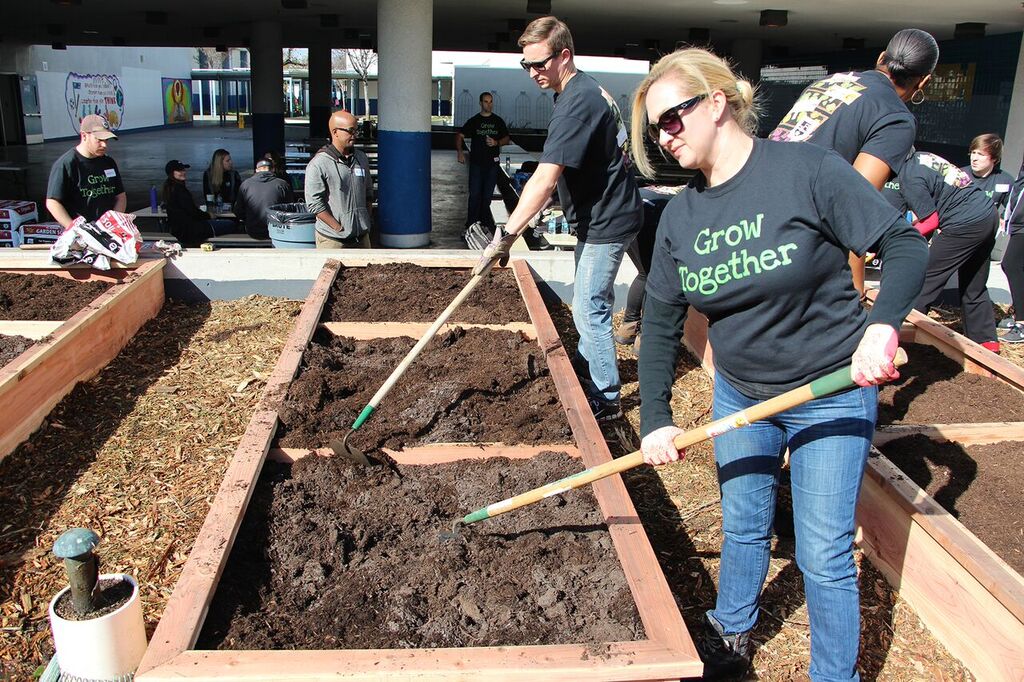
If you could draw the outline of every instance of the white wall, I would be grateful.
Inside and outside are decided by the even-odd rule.
[[[503,118],[510,127],[525,128],[546,128],[553,100],[551,91],[540,89],[522,68],[507,68],[492,66],[479,67],[456,65],[454,69],[453,97],[454,101],[454,125],[461,126],[471,116],[479,112],[479,94],[487,90],[494,95],[494,112]],[[625,119],[629,119],[633,91],[646,74],[587,71],[617,101]]]
[[[1024,36],[1022,42],[1016,71],[1007,124],[1001,168],[1015,177],[1024,160]]]
[[[164,125],[161,78],[189,78],[193,64],[193,48],[134,48],[69,46],[67,50],[56,50],[43,46],[32,46],[25,75],[35,74],[37,78],[42,116],[43,136],[47,139],[72,137],[77,135],[77,125],[68,109],[65,93],[69,73],[114,75],[118,78],[123,91],[123,118],[117,130],[125,130]]]

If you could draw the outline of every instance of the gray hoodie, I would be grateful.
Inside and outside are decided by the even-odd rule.
[[[319,150],[307,164],[304,189],[306,205],[310,213],[317,214],[328,209],[344,230],[340,233],[318,219],[315,228],[320,233],[335,239],[347,239],[361,236],[369,231],[371,222],[368,208],[372,189],[369,162],[365,153],[356,149],[347,161],[333,145],[328,144]]]

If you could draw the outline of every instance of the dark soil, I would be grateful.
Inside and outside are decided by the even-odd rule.
[[[1024,507],[1024,488],[1021,484],[1021,472],[1024,468],[1024,449],[1019,442],[1003,442],[994,444],[965,446],[954,442],[936,442],[923,435],[913,435],[890,442],[880,448],[888,458],[1004,560],[1019,572],[1024,573],[1024,517],[1019,513]]]
[[[123,579],[103,578],[98,581],[94,594],[95,609],[84,615],[78,613],[74,607],[70,590],[62,595],[53,606],[57,615],[66,620],[75,621],[89,620],[101,617],[115,611],[128,602],[133,593],[134,588],[131,582]]]
[[[23,275],[0,272],[0,319],[9,320],[43,320],[60,321],[67,320],[110,288],[112,284],[108,282],[80,282],[53,275]]]
[[[467,512],[580,470],[581,464],[562,453],[544,453],[530,460],[491,459],[402,468],[401,479],[384,468],[355,467],[342,458],[305,457],[293,465],[265,464],[199,639],[199,648],[252,649],[406,648],[589,643],[643,639],[644,631],[602,517],[589,486],[459,530],[458,539],[441,540],[438,535]]]
[[[380,321],[433,322],[471,280],[471,269],[430,268],[404,263],[341,268],[328,298],[323,321]],[[454,322],[497,324],[519,321],[529,322],[530,318],[511,270],[500,270],[480,282],[469,297],[455,310],[450,320]]]
[[[378,407],[378,411],[350,439],[350,444],[367,452],[383,447],[399,449],[407,445],[466,442],[502,442],[508,444],[572,443],[572,435],[544,357],[537,344],[513,332],[457,328],[438,336],[428,345]],[[283,447],[311,448],[328,446],[332,439],[343,438],[360,412],[416,341],[407,337],[358,341],[320,331],[304,353],[302,368],[280,409],[279,443]]]
[[[930,345],[904,344],[909,360],[908,364],[900,368],[901,379],[880,388],[878,424],[901,424],[972,423],[1008,421],[1024,421],[1024,396],[1017,390],[995,379],[964,372],[963,368]]]
[[[36,343],[34,340],[24,337],[16,335],[0,335],[0,367],[4,366],[15,359],[30,347]]]

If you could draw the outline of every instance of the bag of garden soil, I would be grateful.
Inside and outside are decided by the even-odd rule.
[[[110,270],[110,258],[127,265],[136,262],[143,242],[140,232],[133,222],[134,215],[111,211],[106,212],[93,222],[88,222],[82,217],[77,218],[68,229],[64,231],[50,249],[51,260],[62,265],[84,263],[101,270]]]

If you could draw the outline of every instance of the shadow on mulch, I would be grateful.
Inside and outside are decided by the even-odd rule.
[[[210,304],[185,304],[168,300],[154,319],[145,324],[126,346],[119,358],[133,347],[145,349],[146,364],[117,364],[117,358],[93,379],[79,384],[54,408],[38,430],[0,463],[0,509],[5,510],[0,526],[0,602],[12,598],[11,572],[20,564],[47,553],[49,547],[34,547],[34,539],[68,496],[76,494],[74,488],[79,475],[90,466],[107,440],[132,411],[138,399],[170,368],[177,364],[183,350],[211,313]]]

